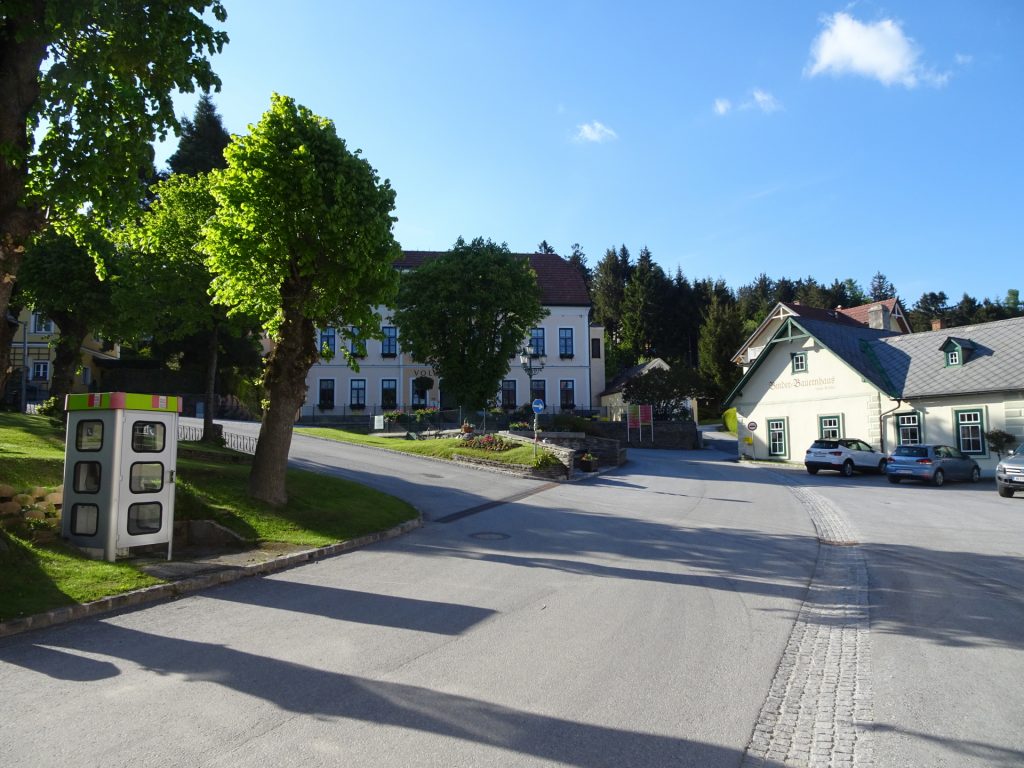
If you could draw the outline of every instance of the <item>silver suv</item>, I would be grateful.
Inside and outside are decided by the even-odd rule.
[[[996,469],[996,484],[999,495],[1003,497],[1012,497],[1017,490],[1024,492],[1024,444],[1017,446],[1015,451],[999,462]]]

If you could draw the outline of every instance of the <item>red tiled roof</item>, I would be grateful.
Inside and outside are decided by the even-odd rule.
[[[541,304],[548,306],[590,306],[591,302],[582,274],[576,267],[556,254],[512,254],[524,258],[528,258],[536,274],[541,292]],[[445,253],[436,251],[403,251],[402,255],[393,265],[398,269],[415,269],[427,261]]]
[[[896,315],[902,322],[900,323],[908,333],[909,329],[902,311],[902,307],[897,298],[892,298],[873,302],[855,307],[845,308],[839,310],[845,315],[852,318],[861,324],[866,326],[869,322],[869,311],[871,307],[880,304],[884,306],[888,311],[890,315]]]

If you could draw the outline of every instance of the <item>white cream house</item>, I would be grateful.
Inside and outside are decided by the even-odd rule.
[[[530,381],[516,358],[510,361],[510,369],[494,396],[501,406],[514,408],[541,398],[551,412],[593,408],[604,386],[603,327],[589,325],[590,298],[581,274],[573,265],[555,254],[525,254],[536,273],[546,317],[523,342],[536,354],[544,356],[545,368]],[[398,329],[391,323],[389,308],[380,308],[383,339],[366,342],[365,356],[358,360],[359,371],[353,370],[341,355],[314,363],[307,376],[307,397],[300,416],[376,414],[389,410],[432,406],[445,408],[458,406],[445,398],[443,385],[431,367],[414,360],[402,350]],[[396,265],[399,270],[414,269],[439,252],[406,251]],[[338,345],[345,342],[335,328],[319,329],[319,345],[338,352]]]
[[[984,433],[998,428],[1024,439],[1024,317],[950,329],[939,327],[929,332],[906,334],[809,316],[787,316],[774,331],[725,402],[737,409],[740,457],[802,463],[806,449],[819,437],[856,437],[887,453],[900,444],[937,443],[952,445],[975,458],[986,476],[992,476],[998,456],[990,450]]]

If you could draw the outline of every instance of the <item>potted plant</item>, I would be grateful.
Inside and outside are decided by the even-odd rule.
[[[578,465],[580,470],[584,472],[591,472],[596,470],[598,463],[597,457],[593,454],[589,452],[585,452],[578,457]]]
[[[471,433],[475,430],[468,420],[464,420],[463,424],[461,426],[461,431],[463,434],[467,434]]]

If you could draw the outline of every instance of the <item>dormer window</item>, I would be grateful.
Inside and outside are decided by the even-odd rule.
[[[976,349],[976,345],[971,340],[964,338],[948,337],[939,349],[945,354],[945,367],[959,367],[965,364],[970,358],[972,354]]]

